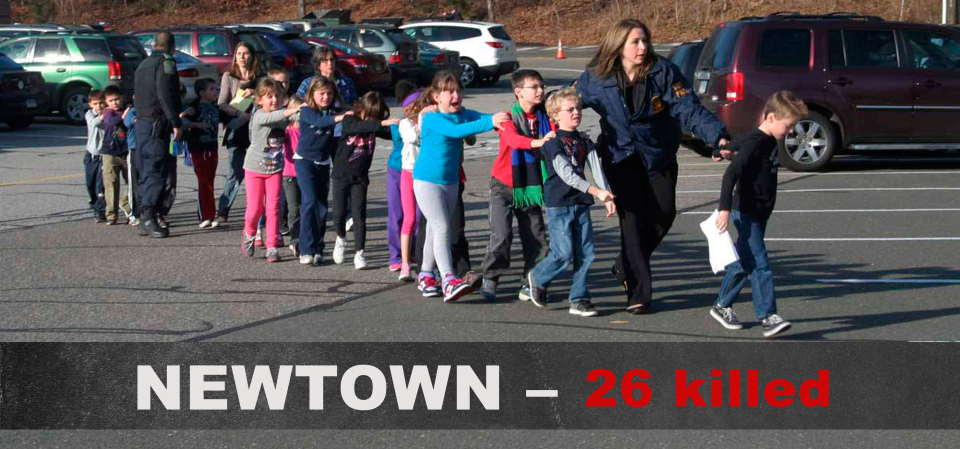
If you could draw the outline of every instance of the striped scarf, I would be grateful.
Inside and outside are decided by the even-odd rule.
[[[514,148],[511,157],[513,189],[513,208],[519,208],[543,205],[543,181],[548,177],[543,160],[537,158],[532,151]],[[536,110],[538,130],[530,130],[525,114],[518,102],[511,109],[511,117],[517,130],[523,135],[535,139],[547,134],[551,131],[548,117],[541,107]]]

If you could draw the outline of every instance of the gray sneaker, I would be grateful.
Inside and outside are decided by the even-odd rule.
[[[592,305],[590,301],[582,300],[577,302],[571,303],[569,310],[569,314],[577,315],[585,317],[589,317],[596,316],[598,312],[595,309]]]
[[[547,301],[546,296],[546,290],[536,286],[532,280],[532,271],[527,276],[529,290],[530,292],[530,300],[538,307],[545,307]]]
[[[522,301],[530,301],[531,299],[531,294],[529,285],[523,285],[519,291],[518,296],[518,298]]]
[[[721,307],[715,303],[710,311],[710,315],[723,325],[726,329],[735,330],[742,329],[742,325],[731,307]]]
[[[496,300],[497,281],[490,279],[483,278],[482,285],[479,292],[482,298],[487,301],[491,301],[491,302]]]
[[[769,338],[790,328],[792,323],[783,319],[778,314],[772,314],[762,321],[762,325],[764,330],[763,333],[764,337]]]

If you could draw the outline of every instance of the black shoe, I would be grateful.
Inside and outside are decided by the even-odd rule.
[[[163,216],[158,216],[156,220],[160,228],[164,229],[168,229],[168,224]]]
[[[619,281],[624,291],[628,293],[629,291],[627,283],[622,274],[618,269],[615,262],[611,267],[610,271],[613,276]]]
[[[141,236],[145,236],[149,235],[154,238],[166,238],[169,234],[168,230],[160,227],[156,219],[142,219],[139,228],[139,233]]]
[[[101,214],[95,213],[94,216],[95,223],[103,223],[107,221],[105,214]]]
[[[633,315],[645,315],[651,313],[651,307],[649,303],[644,305],[637,305],[631,306],[627,308],[627,312]]]

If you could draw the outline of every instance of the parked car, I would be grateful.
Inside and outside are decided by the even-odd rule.
[[[698,40],[694,41],[686,42],[672,48],[666,57],[679,68],[689,83],[693,80],[696,67],[706,41],[704,40]],[[684,129],[681,143],[685,146],[704,156],[708,156],[713,151],[706,144],[686,129]]]
[[[220,80],[217,74],[217,69],[214,65],[205,63],[201,60],[180,51],[175,51],[174,56],[180,81],[184,86],[187,92],[183,102],[184,104],[192,102],[197,96],[195,88],[196,81],[205,78],[210,78],[217,82],[218,90],[220,85]],[[152,49],[146,49],[148,54],[152,53]]]
[[[289,20],[284,20],[280,22],[290,25],[292,27],[293,31],[297,31],[302,33],[324,25],[319,23],[315,20],[309,19],[293,19]]]
[[[102,89],[109,85],[118,85],[128,98],[133,94],[135,70],[148,55],[140,44],[133,36],[106,33],[73,31],[38,34],[10,39],[0,44],[0,51],[30,71],[40,72],[44,77],[46,90],[51,97],[52,108],[59,111],[71,124],[83,124],[88,101],[87,95],[91,89]]]
[[[418,84],[423,85],[428,85],[432,80],[435,74],[439,71],[447,70],[459,77],[461,72],[459,52],[446,50],[425,42],[418,42],[419,50],[421,72],[418,80]]]
[[[233,30],[215,26],[182,26],[159,29],[153,29],[137,31],[130,33],[138,38],[145,48],[152,48],[155,34],[160,31],[168,31],[172,33],[175,41],[176,49],[217,67],[219,77],[231,66],[235,49],[240,39]]]
[[[343,41],[372,52],[383,56],[387,61],[392,72],[393,83],[406,78],[416,80],[420,74],[419,53],[416,41],[408,36],[401,29],[388,25],[368,24],[358,25],[342,25],[322,27],[306,32],[304,36],[318,37]]]
[[[843,150],[918,149],[960,149],[960,68],[960,32],[941,26],[885,21],[881,18],[840,13],[812,16],[793,13],[779,13],[761,18],[750,18],[720,24],[708,40],[698,63],[694,88],[707,108],[716,113],[733,135],[745,133],[758,124],[763,106],[768,97],[778,90],[790,89],[806,102],[810,112],[780,146],[781,164],[795,171],[819,170],[825,167],[832,157]]]
[[[514,72],[520,67],[516,57],[516,45],[502,25],[493,23],[462,21],[426,21],[408,24],[401,27],[409,36],[447,50],[456,51],[460,54],[461,80],[465,87],[480,86],[491,86],[499,80],[500,76]]]
[[[35,116],[48,112],[50,107],[49,95],[44,88],[44,80],[40,72],[28,72],[20,65],[4,54],[0,52],[0,121],[6,122],[12,129],[27,129],[33,121]]]
[[[239,27],[267,29],[280,32],[300,32],[293,25],[281,22],[262,22],[258,23],[243,23],[227,25],[224,25],[225,28],[235,28]]]
[[[286,32],[280,32],[258,28],[243,28],[234,28],[234,30],[242,41],[250,43],[255,49],[264,67],[280,67],[287,70],[290,81],[291,93],[295,91],[304,78],[314,75],[314,68],[311,64],[312,49],[307,43],[303,41],[298,33]]]
[[[81,31],[88,31],[92,28],[72,25],[44,24],[9,24],[5,25],[0,25],[0,43],[10,38],[42,33],[52,32],[80,30]]]
[[[324,46],[332,48],[338,59],[338,67],[341,73],[353,80],[358,93],[362,94],[372,90],[388,90],[392,84],[392,73],[383,56],[335,39],[324,39],[313,37],[304,37],[305,42],[313,46]]]

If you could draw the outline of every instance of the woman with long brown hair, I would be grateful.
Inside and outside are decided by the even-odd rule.
[[[226,222],[231,208],[235,200],[244,176],[243,163],[249,143],[248,125],[251,113],[257,80],[263,76],[255,51],[249,43],[241,42],[236,46],[233,61],[228,71],[223,73],[218,103],[220,110],[233,119],[225,130],[224,143],[228,151],[228,169],[223,192],[219,200],[217,222]],[[239,91],[242,98],[250,98],[247,102],[235,102]]]
[[[688,129],[708,144],[722,146],[726,144],[727,133],[722,123],[702,106],[679,69],[673,63],[654,54],[649,27],[637,20],[624,18],[606,33],[597,52],[575,84],[586,108],[592,108],[600,115],[601,135],[598,144],[602,155],[604,170],[613,190],[621,230],[621,251],[612,270],[626,290],[629,312],[635,314],[649,313],[652,297],[650,259],[653,252],[667,234],[676,216],[675,200],[678,171],[677,157],[682,127]]]

